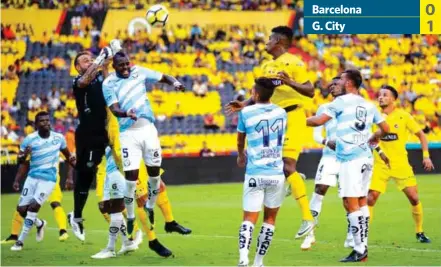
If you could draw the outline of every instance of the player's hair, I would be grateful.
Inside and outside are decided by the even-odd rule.
[[[348,69],[342,72],[345,73],[349,79],[350,80],[351,80],[356,88],[359,89],[362,83],[362,77],[360,71],[359,71],[355,69]]]
[[[255,80],[256,87],[255,85],[255,91],[258,93],[260,102],[261,101],[269,101],[273,94],[276,87],[282,85],[282,81],[278,79],[270,78],[259,78]]]
[[[339,80],[340,78],[340,76],[336,76],[331,79],[333,80]]]
[[[74,62],[74,66],[76,66],[78,64],[78,60],[81,56],[86,55],[93,55],[88,51],[85,50],[80,52],[75,56]]]
[[[390,91],[393,95],[395,100],[396,99],[398,98],[398,91],[393,87],[389,85],[384,85],[380,88],[383,89],[385,89]]]
[[[45,111],[41,111],[37,113],[35,117],[35,123],[37,123],[39,119],[39,117],[45,116],[49,116],[49,113]]]
[[[276,33],[285,36],[288,40],[289,41],[288,45],[291,44],[293,37],[293,30],[290,28],[286,26],[277,26],[272,29],[272,33]]]
[[[126,58],[127,56],[124,52],[120,51],[116,53],[113,58],[113,62],[115,65],[116,60],[120,58]]]

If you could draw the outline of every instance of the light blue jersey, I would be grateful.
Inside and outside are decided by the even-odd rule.
[[[119,172],[119,170],[116,163],[112,153],[112,149],[110,147],[106,147],[105,151],[106,161],[106,173],[109,174],[116,171]]]
[[[25,138],[20,146],[20,151],[25,151],[27,147],[31,147],[30,169],[27,176],[37,179],[56,182],[57,167],[59,163],[60,159],[60,151],[67,147],[65,139],[63,135],[52,131],[50,131],[50,136],[47,138],[43,138],[36,132],[30,134]]]
[[[371,129],[373,124],[379,124],[384,120],[374,104],[366,101],[365,99],[358,95],[352,94],[347,94],[337,98],[327,106],[327,109],[323,112],[337,121],[336,142],[336,151],[337,159],[341,161],[350,161],[359,158],[372,156],[372,152],[369,146],[368,141],[371,135]]]
[[[247,156],[246,175],[259,175],[264,176],[283,175],[283,169],[282,150],[286,129],[287,116],[285,110],[273,104],[256,104],[254,105],[245,107],[239,114],[238,126],[237,127],[238,132],[246,133],[247,139]]]
[[[324,126],[326,134],[326,139],[335,141],[336,139],[337,124],[337,120],[333,119],[330,119]],[[323,149],[322,154],[324,156],[329,156],[334,157],[336,156],[336,152],[328,147],[329,146],[325,146]],[[329,104],[330,103],[327,103],[322,105],[317,109],[316,116],[323,114]],[[321,137],[322,132],[321,134],[322,127],[318,127],[314,128],[314,131],[319,131],[320,137]],[[313,133],[316,134],[316,132]]]
[[[145,68],[138,66],[132,66],[129,78],[119,78],[115,72],[109,75],[105,80],[103,84],[103,94],[108,107],[115,103],[118,103],[120,108],[125,111],[134,110],[138,118],[143,118],[148,120],[153,123],[155,119],[151,106],[146,93],[146,83],[155,83],[161,80],[163,75],[161,73]],[[130,118],[127,117],[123,118],[117,118],[118,120],[120,132],[123,132],[131,127],[135,121]]]

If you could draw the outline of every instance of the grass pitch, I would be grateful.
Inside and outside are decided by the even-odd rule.
[[[107,260],[93,260],[89,258],[107,245],[107,226],[97,207],[97,200],[92,190],[85,210],[86,243],[80,243],[69,230],[70,238],[65,242],[58,242],[58,230],[50,207],[47,203],[42,209],[39,217],[48,220],[48,228],[43,242],[37,244],[35,240],[35,230],[31,231],[22,252],[12,252],[9,245],[1,245],[1,265],[44,265],[48,266],[97,265],[101,266],[118,265],[166,265],[233,266],[238,264],[238,231],[241,221],[242,184],[212,184],[214,185],[170,186],[168,190],[176,221],[194,230],[190,236],[180,236],[176,234],[164,234],[164,221],[158,208],[156,212],[157,221],[156,228],[159,240],[175,253],[175,257],[167,259],[160,258],[148,249],[147,240],[141,245],[139,250],[131,254]],[[416,242],[410,205],[402,192],[398,192],[393,184],[389,184],[389,192],[381,196],[377,204],[369,235],[369,261],[358,265],[425,265],[441,265],[441,175],[426,175],[418,177],[420,197],[424,208],[424,230],[432,240],[432,244],[421,244]],[[344,211],[336,190],[332,188],[325,197],[319,227],[316,231],[317,242],[310,251],[300,251],[301,240],[292,239],[301,222],[300,213],[296,203],[292,198],[287,198],[282,207],[277,221],[275,237],[265,260],[265,265],[303,265],[342,265],[337,261],[351,252],[343,247],[347,225]],[[11,220],[18,198],[17,194],[1,195],[1,238],[9,235]],[[73,192],[65,192],[62,205],[68,213],[73,207]],[[249,260],[252,264],[255,251],[257,237],[260,227],[260,223],[256,226]],[[313,188],[313,181],[308,179],[307,184],[309,196]]]

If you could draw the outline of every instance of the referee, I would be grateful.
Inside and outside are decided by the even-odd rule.
[[[113,55],[112,51],[109,47],[105,47],[101,51],[98,57],[94,60],[91,53],[87,51],[83,51],[77,54],[74,60],[75,67],[79,74],[73,81],[73,89],[80,122],[75,134],[77,163],[76,168],[76,179],[74,193],[74,211],[68,214],[68,218],[69,222],[76,237],[84,242],[85,237],[82,212],[86,203],[92,181],[96,179],[97,168],[100,163],[105,152],[105,149],[109,142],[106,126],[107,119],[106,104],[102,91],[102,84],[108,73],[108,59]]]

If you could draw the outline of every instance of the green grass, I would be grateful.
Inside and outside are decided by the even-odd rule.
[[[238,261],[238,229],[241,222],[241,206],[242,184],[214,184],[193,186],[169,186],[168,191],[172,202],[175,218],[181,223],[193,229],[193,234],[189,236],[165,234],[163,227],[163,219],[157,209],[157,231],[159,240],[174,252],[175,258],[162,259],[148,249],[147,242],[142,243],[139,250],[129,255],[106,260],[93,260],[89,257],[107,245],[107,227],[97,208],[97,200],[92,192],[85,210],[87,241],[82,245],[69,230],[70,239],[63,243],[58,241],[58,231],[49,205],[43,206],[40,217],[48,220],[49,226],[43,242],[38,245],[35,241],[35,230],[32,231],[25,243],[24,251],[18,252],[10,252],[10,245],[3,245],[1,251],[2,265],[49,265],[53,266],[72,265],[98,265],[102,266],[115,265],[217,265],[236,265]],[[369,244],[369,261],[360,265],[439,265],[441,261],[441,175],[418,176],[420,197],[424,207],[425,231],[432,240],[432,244],[420,244],[416,242],[413,223],[408,202],[404,195],[396,190],[393,184],[389,184],[389,192],[381,197],[375,210],[375,217],[370,229]],[[299,210],[293,198],[286,199],[278,217],[275,237],[265,261],[265,265],[339,265],[338,260],[350,252],[342,247],[346,233],[346,218],[341,202],[334,189],[329,191],[324,201],[323,209],[320,219],[320,226],[316,232],[317,242],[311,251],[300,251],[301,240],[294,240],[293,237],[301,222]],[[1,212],[2,238],[6,237],[9,232],[12,215],[19,195],[2,195]],[[67,213],[73,208],[72,192],[65,192],[63,203]],[[253,260],[258,231],[255,232],[249,261]],[[312,192],[313,182],[307,181],[308,192]]]

